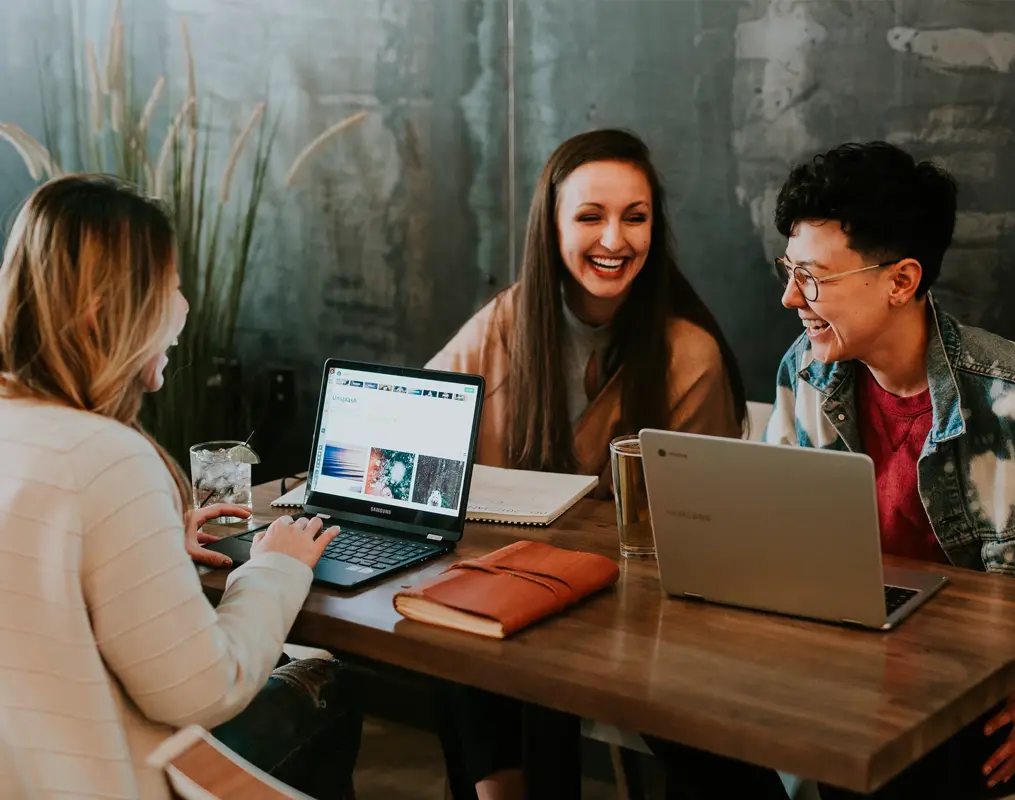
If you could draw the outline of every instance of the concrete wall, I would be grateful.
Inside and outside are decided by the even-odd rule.
[[[659,0],[525,0],[517,6],[517,80],[518,207],[523,210],[542,161],[559,141],[585,128],[612,125],[628,126],[647,138],[663,171],[675,220],[680,262],[717,314],[741,360],[751,399],[769,400],[777,360],[799,328],[793,314],[781,309],[765,260],[781,254],[784,243],[772,224],[775,196],[793,161],[846,140],[886,139],[943,162],[959,179],[961,212],[955,244],[944,267],[937,294],[963,320],[1015,338],[1015,30],[1015,14],[1011,2],[950,2],[946,0],[754,0],[750,2]]]
[[[126,0],[125,13],[133,25],[142,88],[164,72],[177,99],[184,90],[177,20],[190,22],[201,87],[213,91],[224,141],[266,91],[282,119],[255,272],[246,301],[241,344],[248,364],[294,365],[306,399],[316,395],[319,363],[329,354],[419,364],[488,296],[511,279],[533,183],[546,156],[565,137],[593,126],[621,125],[639,132],[652,146],[669,190],[681,263],[718,315],[743,363],[751,398],[769,399],[777,359],[798,329],[792,314],[781,309],[765,261],[783,248],[770,222],[774,195],[793,160],[844,140],[886,138],[943,161],[961,182],[959,231],[937,294],[962,319],[1015,337],[1011,301],[1015,267],[1015,20],[1009,0],[966,2],[947,0]],[[0,5],[0,117],[39,133],[34,48],[53,76],[66,74],[70,21],[101,39],[108,7],[105,0],[38,0]],[[372,112],[367,122],[331,144],[300,185],[287,191],[280,181],[299,148],[327,125],[361,108]],[[10,149],[0,148],[0,214],[32,186]]]

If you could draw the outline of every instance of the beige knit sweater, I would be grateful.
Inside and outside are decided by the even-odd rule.
[[[168,798],[162,775],[145,767],[145,756],[175,728],[194,723],[210,728],[238,714],[265,683],[311,584],[311,569],[289,556],[265,554],[234,571],[217,611],[204,597],[194,565],[186,554],[179,502],[170,476],[151,445],[133,430],[103,417],[81,411],[0,397],[0,798]]]

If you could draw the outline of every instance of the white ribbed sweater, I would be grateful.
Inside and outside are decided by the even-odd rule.
[[[217,611],[204,597],[194,565],[186,554],[179,502],[170,476],[151,445],[135,431],[103,417],[81,411],[0,397],[0,798],[169,798],[162,776],[144,766],[147,754],[176,727],[194,723],[210,728],[238,714],[265,683],[311,584],[311,569],[289,556],[265,554],[233,572]]]

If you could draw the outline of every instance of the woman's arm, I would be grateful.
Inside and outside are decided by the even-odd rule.
[[[283,642],[309,590],[312,572],[306,565],[289,556],[272,553],[256,557],[231,574],[217,610],[206,600],[196,570],[185,550],[183,526],[171,480],[159,457],[143,438],[128,429],[111,433],[103,430],[101,444],[94,439],[85,442],[77,456],[88,465],[78,474],[94,476],[81,488],[80,499],[86,521],[82,552],[82,586],[95,638],[105,663],[137,706],[150,719],[178,727],[193,723],[210,728],[235,716],[264,685],[281,651]]]
[[[673,394],[669,424],[670,430],[736,438],[742,437],[743,427],[737,419],[731,387],[720,349],[714,338],[705,331],[692,323],[678,321],[679,328],[674,332],[670,382]]]
[[[670,430],[736,438],[740,438],[743,430],[741,425],[737,420],[727,374],[720,361],[718,368],[703,371],[680,398],[671,411],[669,426]]]

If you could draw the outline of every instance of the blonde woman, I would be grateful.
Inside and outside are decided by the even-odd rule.
[[[170,221],[158,205],[106,177],[70,175],[37,188],[16,218],[0,268],[0,719],[9,733],[6,758],[0,759],[0,796],[169,798],[163,776],[145,766],[146,755],[175,728],[193,723],[209,728],[250,761],[316,797],[342,797],[358,747],[360,719],[348,709],[337,661],[292,662],[274,672],[287,633],[310,588],[313,567],[337,529],[322,532],[320,521],[281,519],[255,540],[251,560],[232,574],[217,610],[205,599],[189,552],[199,556],[198,529],[210,517],[242,511],[226,505],[186,514],[188,488],[179,467],[141,429],[137,419],[143,393],[161,388],[168,350],[184,326],[188,309],[179,287]]]

